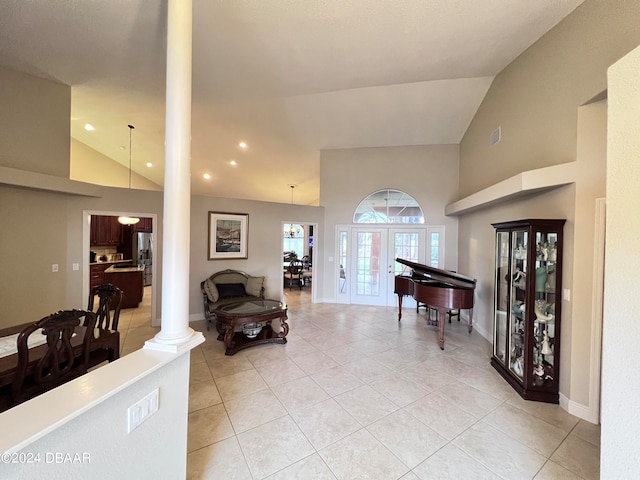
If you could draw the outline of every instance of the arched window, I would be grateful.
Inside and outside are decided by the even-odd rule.
[[[385,189],[374,192],[367,197],[360,203],[355,212],[353,220],[354,223],[385,223],[421,224],[425,223],[423,211],[415,199],[409,195],[401,191],[392,189]]]

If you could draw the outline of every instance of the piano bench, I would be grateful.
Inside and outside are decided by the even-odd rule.
[[[438,310],[422,302],[417,302],[416,309],[416,313],[419,313],[419,308],[423,306],[426,310],[430,319],[431,317],[431,311],[436,312],[436,319],[438,314]],[[460,321],[460,309],[447,310],[447,315],[448,323],[452,323],[451,322],[452,317],[457,317],[458,321]]]

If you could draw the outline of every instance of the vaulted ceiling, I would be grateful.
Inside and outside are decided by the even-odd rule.
[[[459,143],[496,74],[580,4],[584,0],[227,0],[193,0],[192,192],[201,194],[289,203],[292,183],[296,185],[295,204],[319,204],[319,153],[322,149]],[[162,186],[164,179],[164,108],[167,2],[159,0],[49,0],[45,1],[3,0],[0,4],[0,65],[67,84],[72,87],[71,137],[128,167],[129,124],[134,124],[132,156],[133,170]],[[87,122],[96,128],[90,133],[83,128]],[[241,140],[249,145],[245,150],[239,147]]]

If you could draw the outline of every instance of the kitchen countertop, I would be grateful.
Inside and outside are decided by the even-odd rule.
[[[119,267],[119,268],[113,265],[111,266],[105,270],[104,274],[113,273],[125,273],[138,272],[142,272],[146,269],[144,265],[140,265],[128,267]]]
[[[90,262],[90,265],[106,264],[110,264],[127,263],[127,262],[130,263],[132,262],[132,259],[127,259],[125,260],[120,260],[112,261],[106,260],[108,261],[102,261]]]

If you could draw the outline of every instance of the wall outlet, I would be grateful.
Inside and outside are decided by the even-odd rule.
[[[51,271],[55,273],[59,271],[59,265],[57,264],[52,264],[52,266]]]
[[[72,270],[74,271],[78,271],[79,269],[79,263],[73,263],[72,266]]]
[[[144,421],[157,411],[159,407],[159,389],[156,389],[127,409],[127,433],[131,433],[136,428]]]

